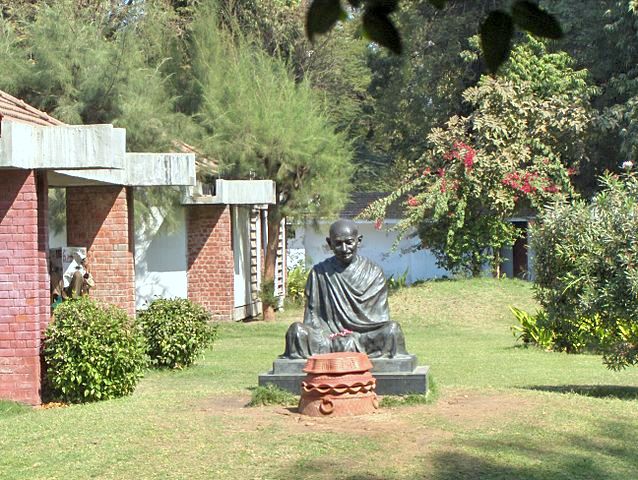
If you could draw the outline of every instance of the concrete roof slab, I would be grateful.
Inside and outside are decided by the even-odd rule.
[[[183,204],[188,205],[223,204],[236,205],[247,205],[270,204],[276,203],[276,192],[275,183],[271,180],[227,180],[217,179],[215,185],[215,195],[203,195],[197,187],[188,189],[187,193],[182,201]]]

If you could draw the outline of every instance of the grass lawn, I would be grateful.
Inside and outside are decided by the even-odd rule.
[[[301,310],[289,309],[274,323],[223,324],[219,341],[194,368],[183,371],[148,373],[132,397],[85,405],[35,410],[0,401],[0,479],[14,479],[316,479],[638,479],[638,368],[614,373],[606,369],[597,355],[574,356],[516,347],[508,326],[514,321],[507,307],[512,304],[531,311],[535,308],[530,285],[521,281],[483,279],[467,281],[434,282],[400,291],[391,297],[392,315],[404,328],[409,350],[419,356],[420,364],[429,364],[440,394],[434,404],[384,408],[374,415],[341,419],[315,419],[298,416],[293,409],[281,407],[245,408],[259,373],[268,370],[275,356],[283,351],[283,335],[289,323],[301,316]]]

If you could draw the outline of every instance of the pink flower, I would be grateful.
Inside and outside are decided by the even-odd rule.
[[[412,196],[409,196],[407,200],[407,205],[413,207],[415,207],[419,205],[420,204],[419,200],[418,200]]]
[[[426,167],[423,172],[423,176],[426,176],[430,174],[431,173],[431,169],[430,167]]]
[[[374,226],[376,230],[381,230],[381,229],[383,225],[383,219],[381,218],[377,218]]]
[[[465,168],[469,171],[471,171],[473,167],[476,154],[474,150],[468,147],[464,156],[464,162]]]
[[[555,193],[559,191],[558,185],[552,184],[551,185],[544,187],[544,191],[550,193]]]

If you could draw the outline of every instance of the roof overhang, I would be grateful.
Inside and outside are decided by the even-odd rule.
[[[275,182],[271,180],[225,180],[219,179],[215,181],[215,195],[203,195],[198,187],[187,188],[187,192],[182,201],[183,205],[217,205],[221,204],[236,205],[247,205],[270,204],[276,203],[276,193]]]
[[[126,130],[121,128],[115,128],[111,125],[94,125],[70,126],[66,125],[46,126],[33,125],[2,118],[0,126],[0,168],[43,169],[48,171],[49,186],[57,187],[101,185],[146,186],[191,186],[196,184],[195,165],[195,155],[191,153],[126,153]]]
[[[123,168],[126,148],[126,130],[108,125],[71,126],[67,125],[51,126],[41,126],[22,123],[5,118],[1,120],[0,153],[0,168],[41,169],[76,169]]]
[[[55,187],[62,187],[96,185],[118,185],[144,187],[151,186],[191,186],[196,183],[195,154],[159,153],[126,153],[123,169],[58,170],[49,172],[49,185]]]

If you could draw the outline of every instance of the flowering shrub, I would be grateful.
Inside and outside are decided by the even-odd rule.
[[[594,90],[585,83],[587,72],[571,70],[571,59],[564,53],[548,54],[543,44],[531,39],[527,43],[517,46],[503,76],[496,79],[486,76],[482,77],[478,85],[465,90],[464,99],[474,107],[469,117],[452,116],[443,128],[434,128],[428,136],[429,148],[416,163],[407,168],[401,185],[386,198],[374,203],[363,212],[362,216],[376,220],[375,226],[381,228],[387,206],[404,197],[405,215],[395,228],[402,234],[412,227],[417,227],[423,247],[430,248],[436,256],[440,267],[453,271],[464,271],[477,275],[487,262],[497,267],[501,260],[498,255],[500,248],[514,243],[518,231],[506,220],[517,212],[537,210],[556,198],[568,198],[574,195],[570,180],[584,154],[584,135],[592,118],[588,101]]]
[[[575,351],[593,348],[605,352],[605,361],[612,369],[638,363],[638,179],[633,173],[620,177],[608,176],[603,179],[604,189],[594,197],[590,205],[582,201],[559,204],[546,210],[540,218],[541,222],[532,230],[532,245],[535,251],[536,295],[546,314],[546,327],[553,331],[555,347],[560,350]]]

